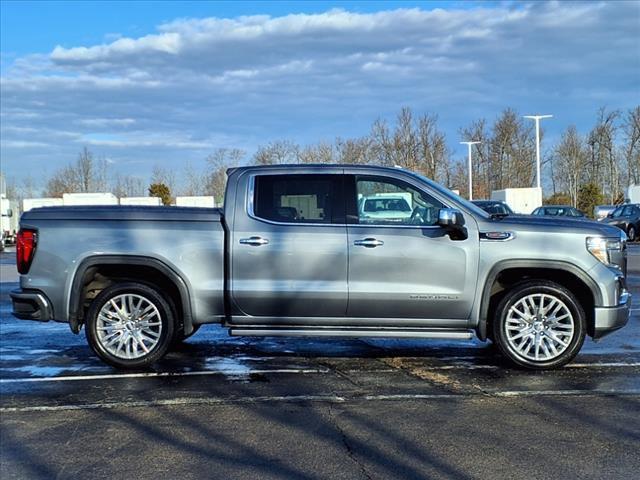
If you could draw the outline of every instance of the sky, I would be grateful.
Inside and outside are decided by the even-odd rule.
[[[367,134],[376,118],[392,120],[403,106],[409,107],[417,114],[436,114],[456,158],[465,156],[458,130],[481,117],[491,121],[508,106],[523,114],[554,114],[544,125],[549,144],[572,123],[585,133],[593,124],[599,106],[626,110],[640,103],[640,2],[309,2],[16,2],[3,0],[0,6],[0,161],[4,174],[19,181],[28,175],[39,179],[74,160],[83,145],[107,160],[115,171],[147,178],[155,164],[180,170],[187,161],[198,167],[216,147],[240,148],[252,154],[258,146],[279,139],[305,144]]]

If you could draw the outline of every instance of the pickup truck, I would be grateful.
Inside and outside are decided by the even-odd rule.
[[[84,328],[90,346],[103,361],[120,368],[141,368],[159,360],[174,345],[205,324],[220,323],[233,335],[264,336],[332,336],[458,339],[492,340],[507,359],[521,367],[546,370],[566,364],[579,352],[587,334],[596,340],[628,323],[630,296],[626,286],[626,236],[622,230],[592,221],[524,216],[493,216],[423,176],[398,168],[345,165],[242,166],[229,170],[224,209],[126,206],[58,207],[34,209],[22,215],[17,250],[20,289],[12,292],[13,314],[20,319],[68,322],[74,334]],[[360,218],[359,197],[394,194],[410,200],[411,214]]]

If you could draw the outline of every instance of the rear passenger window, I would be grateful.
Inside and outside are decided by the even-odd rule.
[[[324,175],[260,175],[255,177],[254,212],[257,217],[268,220],[285,223],[332,223],[332,200],[334,193],[335,175]]]

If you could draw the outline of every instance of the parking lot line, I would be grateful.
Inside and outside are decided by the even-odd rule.
[[[255,374],[296,374],[327,373],[329,369],[247,369],[240,372],[235,370],[230,372],[222,370],[178,372],[145,372],[141,373],[94,375],[61,376],[55,377],[31,377],[0,379],[0,384],[10,383],[46,382],[59,381],[105,380],[114,379],[141,378],[166,377],[195,376],[212,375],[222,375],[236,377],[240,377]]]
[[[616,388],[607,390],[543,390],[501,391],[453,394],[449,393],[439,394],[388,394],[355,396],[349,397],[333,394],[276,396],[240,397],[232,398],[210,397],[165,399],[144,401],[135,401],[53,405],[44,405],[17,407],[0,407],[0,413],[48,412],[82,410],[169,406],[199,406],[233,404],[315,402],[334,403],[340,403],[364,401],[370,402],[383,401],[406,401],[433,400],[478,397],[494,397],[503,398],[553,396],[577,396],[584,397],[607,396],[640,396],[640,389],[621,390]]]
[[[305,369],[285,368],[278,369],[250,369],[239,371],[212,370],[204,371],[174,372],[149,372],[95,375],[85,375],[49,377],[28,377],[0,379],[0,384],[17,383],[78,381],[105,380],[139,378],[171,377],[217,375],[222,375],[232,377],[240,377],[255,374],[323,374],[331,372],[329,368],[309,368]],[[619,368],[640,367],[640,362],[603,362],[601,363],[578,363],[566,365],[564,368],[584,369],[589,368]],[[495,365],[482,365],[470,364],[466,365],[444,365],[428,366],[425,370],[493,370],[501,368]],[[396,370],[386,369],[381,372],[390,372]],[[349,370],[355,372],[360,370]]]

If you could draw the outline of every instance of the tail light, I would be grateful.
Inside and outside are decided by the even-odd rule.
[[[17,235],[16,245],[17,269],[20,274],[27,274],[29,270],[35,253],[37,241],[37,233],[35,230],[21,229]]]

